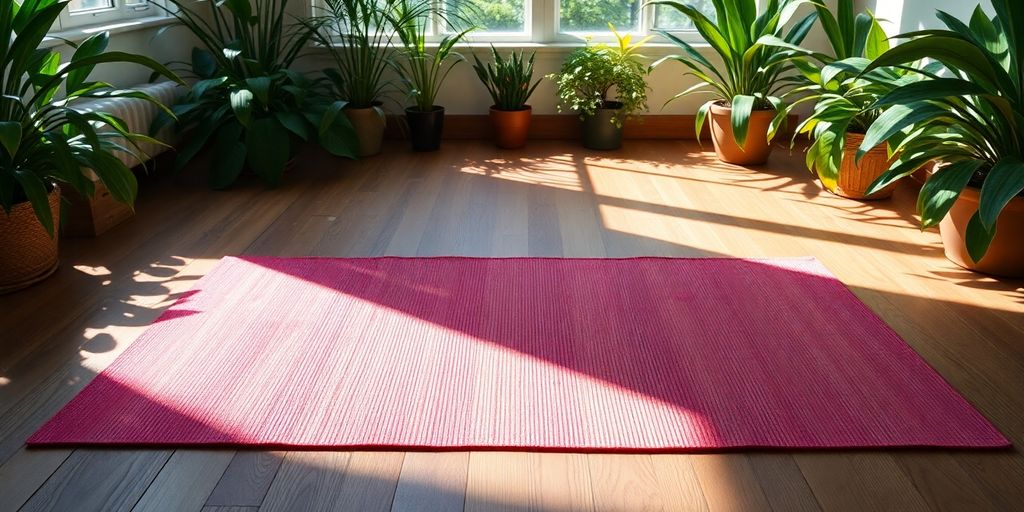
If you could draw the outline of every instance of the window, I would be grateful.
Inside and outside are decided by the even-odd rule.
[[[653,25],[655,28],[673,31],[695,31],[694,26],[691,20],[687,17],[671,7],[661,5],[655,7]],[[696,7],[713,21],[716,19],[714,7],[711,0],[692,0],[688,3]]]
[[[454,22],[460,22],[465,25],[477,27],[478,31],[489,33],[520,34],[526,32],[527,12],[528,0],[491,0],[485,1],[475,0],[445,0],[446,15]]]
[[[578,41],[585,36],[593,36],[598,40],[611,40],[608,23],[612,23],[618,31],[642,34],[658,29],[676,32],[685,39],[699,41],[700,37],[688,19],[670,7],[662,6],[645,6],[646,0],[426,0],[435,2],[441,9],[441,16],[431,24],[433,34],[456,31],[461,27],[474,26],[478,28],[469,36],[471,41],[480,43],[495,42],[522,42],[545,43]],[[687,0],[688,3],[697,7],[714,20],[713,0]],[[324,0],[313,0],[313,12],[318,12],[317,4]],[[110,0],[83,0],[103,3]]]
[[[559,28],[562,33],[583,33],[607,32],[609,23],[613,24],[619,32],[638,32],[642,30],[641,13],[642,2],[638,0],[559,0]]]
[[[54,28],[58,30],[66,30],[77,27],[99,24],[115,23],[119,21],[137,18],[164,15],[163,11],[152,5],[154,0],[71,0],[59,19],[59,27]]]

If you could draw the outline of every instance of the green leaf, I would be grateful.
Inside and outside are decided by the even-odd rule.
[[[869,59],[875,59],[890,49],[888,37],[881,26],[876,19],[872,16],[872,25],[866,41],[863,56]]]
[[[72,58],[72,63],[90,57],[94,57],[103,53],[107,48],[109,41],[109,35],[106,31],[91,36],[79,45]],[[66,85],[66,90],[73,91],[80,89],[82,85],[91,73],[95,66],[85,66],[73,70],[67,74]]]
[[[0,142],[7,151],[8,155],[12,159],[16,156],[21,143],[22,133],[22,128],[20,123],[16,121],[0,121]]]
[[[217,63],[213,54],[206,50],[197,47],[192,49],[191,57],[192,65],[192,71],[199,77],[205,79],[214,78],[217,73]]]
[[[289,132],[273,117],[253,119],[246,132],[247,160],[250,167],[270,186],[276,186],[280,183],[289,155],[290,149]]]
[[[134,203],[137,193],[138,184],[134,174],[119,158],[108,152],[103,150],[91,152],[87,158],[89,165],[109,191],[114,199],[130,206]]]
[[[995,229],[989,230],[984,226],[980,216],[980,212],[976,212],[971,218],[968,223],[965,234],[965,243],[968,253],[972,260],[976,263],[980,262],[986,254],[989,247],[996,234]]]
[[[925,183],[922,187],[918,198],[917,209],[922,218],[921,223],[924,229],[937,225],[946,215],[974,174],[984,162],[977,160],[966,160],[953,163],[938,169]]]
[[[245,80],[248,87],[259,102],[263,105],[268,105],[270,102],[270,90],[272,85],[272,81],[270,77],[262,76],[261,77],[249,78]]]
[[[698,110],[695,117],[695,130],[697,142],[700,144],[703,127],[711,107],[714,105],[715,101],[707,101]]]
[[[291,132],[305,141],[311,140],[310,125],[304,116],[295,112],[286,111],[275,112],[275,116],[282,125]]]
[[[918,103],[894,105],[887,110],[871,125],[857,154],[857,162],[873,148],[886,141],[896,133],[919,122],[947,115],[948,111],[941,107],[926,103]]]
[[[910,40],[894,47],[873,61],[866,71],[882,67],[899,65],[914,62],[928,58],[936,60],[951,68],[961,70],[969,75],[970,79],[990,91],[1016,90],[1005,70],[995,65],[991,55],[982,48],[952,32],[945,35],[940,30],[932,35]]]
[[[319,142],[322,147],[335,156],[340,156],[354,159],[358,157],[358,137],[353,126],[345,115],[331,114],[333,107],[325,115],[321,123],[319,134]]]
[[[222,189],[226,188],[235,182],[245,165],[248,149],[242,140],[243,126],[237,123],[230,123],[219,129],[212,142],[216,148],[211,159],[208,180],[210,187],[216,189]]]
[[[977,84],[957,78],[939,78],[911,83],[898,88],[882,97],[874,104],[875,108],[899,104],[908,104],[922,101],[942,99],[942,98],[986,94],[985,90]]]
[[[748,95],[737,95],[732,99],[731,110],[731,123],[735,140],[740,148],[745,151],[745,146],[747,139],[750,118],[756,98]]]
[[[37,218],[46,230],[48,234],[53,235],[55,231],[53,215],[49,205],[48,193],[46,185],[38,176],[30,172],[21,170],[15,170],[13,174],[18,183],[32,206]]]
[[[1000,159],[987,174],[982,187],[978,212],[980,221],[986,230],[994,232],[997,220],[1001,212],[1010,201],[1024,190],[1024,161],[1015,156],[1007,156]]]

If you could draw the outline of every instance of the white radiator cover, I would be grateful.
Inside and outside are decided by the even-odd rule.
[[[75,104],[74,109],[83,112],[103,112],[114,116],[122,120],[131,132],[149,135],[151,126],[159,111],[158,107],[147,101],[133,98],[112,98],[110,99],[96,99]],[[131,88],[147,93],[161,103],[168,106],[174,105],[187,89],[173,82],[161,82],[159,83],[142,85]],[[139,144],[141,154],[151,158],[167,150],[167,147],[148,143]],[[172,124],[160,131],[154,138],[169,145],[177,142]],[[116,150],[115,155],[131,169],[142,163],[132,154]]]

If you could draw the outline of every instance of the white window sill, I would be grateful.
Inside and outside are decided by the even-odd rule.
[[[175,17],[161,15],[145,17],[73,28],[48,34],[41,44],[41,47],[50,48],[64,44],[64,40],[79,42],[94,34],[108,31],[111,35],[125,33],[172,24],[176,21]]]
[[[539,54],[566,54],[577,48],[585,47],[586,43],[582,40],[578,42],[563,41],[542,43],[522,41],[502,41],[498,42],[478,41],[463,42],[456,45],[456,50],[474,52],[490,50],[491,45],[500,50],[513,50],[522,49]],[[638,52],[642,54],[651,57],[666,55],[683,52],[680,48],[672,43],[653,42],[645,44]],[[711,46],[705,42],[691,44],[691,46],[699,52],[704,53],[711,52]],[[426,44],[429,49],[438,47],[438,42],[433,41]],[[337,43],[334,47],[341,47]]]

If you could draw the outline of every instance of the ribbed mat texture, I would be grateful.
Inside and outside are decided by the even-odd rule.
[[[223,446],[301,448],[490,449],[643,452],[711,450],[748,447],[809,448],[917,446],[1003,447],[1009,442],[887,326],[814,259],[755,260],[717,259],[368,258],[354,259],[230,257],[223,260],[30,440],[31,445]]]

